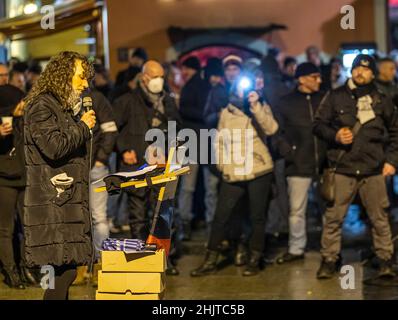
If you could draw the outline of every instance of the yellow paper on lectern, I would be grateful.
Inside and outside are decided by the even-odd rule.
[[[161,293],[165,288],[165,273],[146,273],[142,272],[138,273],[128,272],[107,272],[99,271],[98,276],[98,292],[115,293],[121,293],[123,294],[129,291],[134,294],[137,293]]]
[[[107,293],[103,293],[96,291],[96,300],[162,300],[164,296],[164,292],[157,294],[133,294],[129,293],[123,294]]]
[[[121,251],[101,251],[102,263],[102,271],[107,272],[163,272],[166,270],[167,266],[165,251],[163,249],[155,252],[147,252],[125,253]]]

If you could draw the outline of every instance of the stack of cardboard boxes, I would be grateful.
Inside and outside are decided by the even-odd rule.
[[[160,300],[163,298],[165,289],[165,272],[167,264],[165,251],[163,249],[155,252],[142,252],[126,253],[122,251],[102,251],[102,270],[98,274],[98,289],[96,293],[96,300]]]

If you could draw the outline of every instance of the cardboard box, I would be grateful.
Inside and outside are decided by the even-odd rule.
[[[105,293],[97,291],[96,292],[96,300],[162,300],[164,296],[164,290],[162,293],[146,294],[134,294],[128,293],[124,294],[110,293]]]
[[[147,273],[139,272],[141,273],[114,272],[110,272],[98,271],[98,292],[115,293],[119,293],[124,294],[129,291],[134,294],[139,293],[160,293],[164,291],[165,287],[165,273]]]
[[[102,271],[107,272],[156,272],[161,273],[165,271],[167,267],[166,255],[164,249],[153,252],[143,252],[127,253],[120,251],[101,251],[102,263]]]

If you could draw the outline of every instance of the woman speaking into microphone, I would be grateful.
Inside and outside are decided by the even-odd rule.
[[[49,270],[54,270],[54,281],[49,281],[50,285],[44,293],[44,300],[67,300],[69,288],[76,276],[76,266],[89,264],[92,258],[91,226],[90,222],[88,185],[89,177],[89,149],[90,131],[94,126],[96,121],[94,111],[90,110],[80,117],[81,102],[81,94],[88,87],[93,74],[93,68],[86,58],[78,53],[65,51],[60,53],[52,58],[25,100],[26,106],[24,117],[24,143],[27,184],[24,202],[24,222],[26,262],[29,267],[45,267]]]

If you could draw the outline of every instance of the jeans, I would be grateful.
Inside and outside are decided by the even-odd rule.
[[[181,178],[181,188],[179,193],[178,202],[179,210],[181,218],[184,222],[188,223],[192,220],[193,216],[192,211],[193,201],[193,197],[195,190],[200,167],[197,163],[193,165],[190,165],[190,174],[186,175]],[[203,166],[204,183],[205,191],[205,199],[204,199],[206,211],[205,212],[206,221],[209,225],[213,221],[215,210],[217,203],[218,188],[219,178],[212,173],[211,172],[208,166]]]
[[[109,237],[109,227],[107,219],[107,208],[108,192],[103,192],[97,193],[93,190],[99,185],[94,184],[90,184],[90,210],[92,215],[93,223],[93,238],[95,250],[95,255],[97,260],[100,258],[99,253],[101,249],[103,240]],[[105,166],[98,167],[94,166],[91,170],[90,174],[90,178],[92,182],[103,178],[109,173],[109,169]]]
[[[17,212],[22,219],[22,211],[24,192],[24,188],[10,187],[0,186],[0,203],[1,207],[0,212],[0,261],[2,262],[3,266],[9,269],[16,265],[15,261],[13,245],[13,237]],[[21,256],[22,260],[24,257],[24,250],[23,238],[20,244]]]
[[[307,241],[306,230],[306,215],[308,200],[308,195],[312,182],[312,178],[308,177],[298,177],[293,176],[287,178],[290,209],[289,218],[289,253],[296,255],[300,255],[304,253]]]
[[[255,179],[248,181],[233,183],[221,182],[219,197],[208,244],[208,250],[217,251],[221,242],[224,238],[225,232],[225,225],[230,218],[240,200],[247,194],[248,200],[249,205],[243,213],[250,217],[251,231],[248,238],[251,251],[262,252],[264,248],[266,215],[270,200],[270,195],[272,179],[272,174],[266,174]]]

